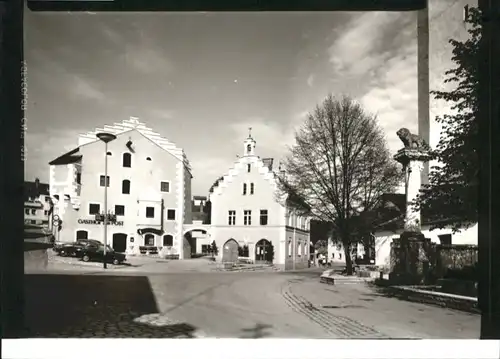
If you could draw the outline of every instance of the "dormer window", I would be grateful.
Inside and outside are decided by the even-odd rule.
[[[147,157],[146,159],[147,161],[151,161],[151,157]]]

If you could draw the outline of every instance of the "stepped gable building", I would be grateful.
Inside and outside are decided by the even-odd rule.
[[[235,262],[240,256],[247,256],[256,263],[272,263],[284,269],[298,269],[307,267],[308,263],[310,243],[309,226],[309,218],[298,215],[296,204],[290,197],[279,201],[277,176],[273,168],[273,159],[269,158],[261,159],[256,153],[256,142],[250,134],[243,144],[243,154],[237,160],[227,174],[219,178],[210,189],[211,219],[210,236],[204,244],[209,245],[208,241],[215,241],[219,251],[219,256],[222,261]]]
[[[96,221],[96,215],[104,212],[104,187],[107,182],[108,202],[108,210],[116,215],[117,221],[108,225],[107,241],[116,251],[136,254],[145,253],[163,253],[181,258],[189,257],[191,250],[184,237],[184,225],[192,223],[191,212],[191,167],[183,150],[154,131],[136,118],[132,117],[122,122],[103,127],[79,136],[77,147],[50,162],[50,195],[55,205],[54,212],[60,218],[61,228],[56,234],[56,240],[71,242],[81,238],[103,240],[104,230],[102,222]],[[108,179],[104,176],[105,158],[105,144],[95,136],[100,132],[114,133],[118,138],[108,143]]]

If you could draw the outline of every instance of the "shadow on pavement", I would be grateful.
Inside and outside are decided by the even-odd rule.
[[[268,332],[268,328],[269,329],[273,327],[270,325],[257,323],[254,327],[242,329],[243,334],[239,338],[254,339],[268,337],[272,334]]]
[[[163,338],[193,338],[196,328],[189,324],[175,322],[158,312],[157,305],[148,278],[143,276],[108,276],[104,275],[96,276],[68,275],[26,274],[24,283],[25,289],[25,318],[28,331],[28,337],[38,337],[53,338],[70,337]]]

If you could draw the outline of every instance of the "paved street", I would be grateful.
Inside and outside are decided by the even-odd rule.
[[[31,336],[44,337],[196,337],[200,336],[219,337],[261,338],[268,337],[325,338],[477,338],[479,334],[479,316],[430,306],[411,303],[382,296],[363,283],[330,285],[319,284],[319,273],[310,271],[299,273],[215,273],[191,272],[160,274],[116,271],[84,271],[78,274],[26,275],[27,313]]]

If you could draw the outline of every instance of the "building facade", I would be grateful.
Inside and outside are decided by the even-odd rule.
[[[117,221],[108,225],[107,234],[108,242],[115,250],[132,254],[149,253],[160,253],[177,256],[181,259],[185,258],[186,246],[183,234],[184,223],[191,223],[191,201],[191,182],[192,178],[190,164],[183,150],[146,126],[136,118],[132,117],[123,122],[97,129],[79,137],[78,147],[50,162],[50,194],[54,202],[54,211],[61,223],[61,230],[56,233],[56,240],[70,242],[83,238],[95,239],[103,241],[104,235],[103,222],[96,220],[96,215],[104,214],[104,186],[107,185],[107,210],[116,216]],[[116,139],[108,143],[107,153],[105,154],[105,144],[95,136],[100,132],[107,132],[116,135]],[[107,179],[104,174],[106,155],[108,160]]]
[[[51,224],[52,206],[49,191],[49,184],[41,183],[37,177],[34,182],[26,181],[24,184],[24,212],[25,224],[30,225],[34,225],[49,228]]]
[[[209,234],[201,244],[206,246],[214,240],[219,250],[218,256],[221,261],[233,262],[243,255],[256,263],[270,262],[285,269],[298,269],[307,267],[310,247],[309,218],[300,216],[289,201],[278,201],[277,175],[273,171],[273,160],[259,158],[255,153],[256,141],[250,136],[244,141],[243,153],[234,164],[227,174],[219,179],[211,190],[210,199],[210,227]]]

